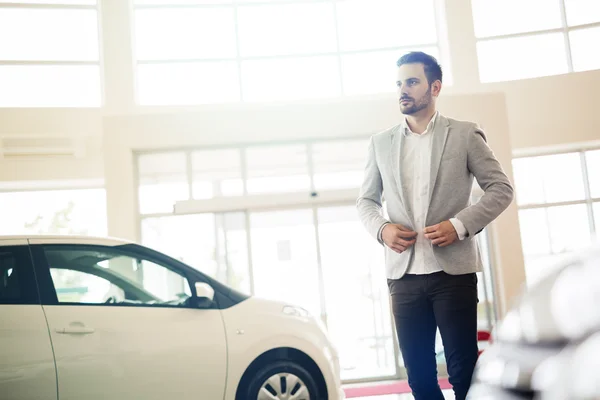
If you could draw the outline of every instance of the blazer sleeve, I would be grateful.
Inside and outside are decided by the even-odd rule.
[[[383,217],[382,208],[383,186],[382,179],[376,159],[374,140],[372,136],[368,145],[368,149],[363,181],[356,204],[359,218],[366,229],[375,239],[382,243],[380,233],[382,228],[388,221]]]
[[[467,159],[467,165],[469,170],[474,176],[484,193],[479,202],[459,212],[456,216],[464,225],[470,238],[482,231],[485,227],[500,215],[512,202],[514,195],[513,188],[501,165],[488,145],[485,133],[474,123],[467,139],[468,154]]]

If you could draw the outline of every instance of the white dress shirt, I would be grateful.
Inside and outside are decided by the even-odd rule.
[[[411,131],[407,122],[405,125],[401,159],[397,161],[401,169],[402,184],[407,195],[406,201],[411,205],[415,225],[414,229],[418,234],[414,248],[414,256],[407,272],[409,274],[428,274],[443,271],[434,255],[431,240],[424,237],[424,232],[429,205],[431,164],[431,157],[434,129],[438,114],[436,111],[423,134],[417,134]],[[449,220],[453,225],[461,241],[466,237],[466,228],[458,219],[453,218]]]

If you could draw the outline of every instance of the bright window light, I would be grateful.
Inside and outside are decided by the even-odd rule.
[[[305,145],[284,145],[280,146],[258,146],[247,149],[246,155],[247,159],[248,180],[247,185],[248,193],[253,194],[275,193],[303,191],[305,192],[310,189],[310,179],[308,171],[308,159],[307,150]]]
[[[600,198],[600,150],[595,150],[593,151],[589,151],[585,153],[586,162],[587,162],[588,179],[592,198]],[[600,225],[598,225],[596,230],[600,233]],[[600,215],[597,216],[600,218]]]
[[[473,14],[475,29],[475,35],[479,38],[504,35],[516,33],[522,33],[539,31],[560,28],[562,24],[560,8],[560,1],[554,0],[472,0]]]
[[[283,55],[296,54],[310,54],[337,51],[333,3],[328,2],[315,3],[254,6],[247,6],[238,8],[238,21],[240,44],[240,52],[242,57]]]
[[[2,3],[19,4],[39,4],[60,5],[88,5],[88,6],[97,4],[97,0],[3,0]]]
[[[234,2],[234,0],[134,0],[134,5],[171,5],[202,5],[225,4],[230,4]]]
[[[0,107],[97,107],[101,105],[100,76],[99,66],[95,65],[69,66],[53,65],[0,65]]]
[[[135,11],[136,55],[138,60],[179,60],[202,59],[216,59],[231,58],[236,56],[236,47],[234,9],[230,7],[201,7],[203,8],[142,9]]]
[[[138,102],[143,105],[185,105],[233,102],[240,100],[238,71],[236,61],[224,61],[222,62],[200,62],[153,64],[144,64],[138,65]]]
[[[600,27],[593,27],[595,28],[580,29],[574,30],[569,33],[570,42],[573,64],[574,71],[582,71],[600,69],[600,51],[592,49],[600,47]]]
[[[396,88],[395,84],[396,80],[397,69],[396,62],[402,55],[413,49],[407,49],[403,50],[398,50],[379,52],[372,52],[345,54],[341,57],[344,89],[345,95],[357,95],[390,92],[395,92]],[[438,50],[436,46],[418,49],[438,58]]]
[[[253,101],[297,100],[301,99],[335,97],[341,94],[338,63],[337,56],[324,56],[322,57],[310,57],[268,60],[252,60],[242,62],[242,76],[244,100]]]
[[[12,38],[8,40],[0,40],[0,60],[43,61],[97,61],[99,57],[98,42],[97,12],[94,10],[58,9],[36,9],[0,8],[0,38]]]
[[[480,78],[481,82],[490,82],[505,81],[554,75],[565,73],[569,70],[566,57],[564,37],[562,33],[552,33],[529,36],[481,41],[477,43]],[[519,60],[519,62],[510,62],[506,60]]]
[[[3,222],[0,226],[0,234],[5,235],[32,234],[69,234],[102,236],[107,234],[106,195],[104,188],[96,188],[92,189],[52,190],[44,190],[9,192],[0,193],[0,217]]]
[[[569,26],[576,26],[591,23],[600,22],[600,1],[596,0],[564,0],[566,9],[567,22]]]
[[[434,4],[431,0],[349,0],[336,2],[340,45],[342,51],[351,51],[373,49],[383,49],[391,47],[402,47],[436,43],[437,39]]]

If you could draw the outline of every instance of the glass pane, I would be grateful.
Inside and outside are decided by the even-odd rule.
[[[112,295],[120,301],[125,300],[125,292],[118,286],[103,278],[90,274],[78,271],[54,268],[50,268],[51,275],[55,288],[59,303],[105,303]]]
[[[239,7],[238,12],[238,24],[240,43],[240,52],[243,57],[335,52],[337,48],[333,3],[319,3],[274,5]],[[305,28],[310,25],[310,29]]]
[[[307,150],[305,145],[284,145],[282,146],[265,146],[248,148],[246,154],[248,179],[247,184],[247,190],[249,194],[279,193],[304,191],[307,192],[310,190],[310,178],[308,172],[308,163]]]
[[[143,64],[138,65],[137,77],[138,81],[138,97],[140,105],[185,105],[232,102],[239,101],[240,97],[239,88],[238,68],[236,62],[201,62],[195,63]]]
[[[591,231],[589,222],[587,206],[584,204],[555,207],[551,207],[547,209],[553,253],[561,253],[584,248],[591,243]]]
[[[142,218],[142,240],[143,244],[169,255],[228,285],[233,288],[250,294],[250,283],[245,212],[233,212],[222,214],[202,214],[160,217],[161,218]]]
[[[40,61],[95,61],[99,60],[98,41],[97,12],[93,10],[6,8],[0,8],[0,38],[11,38],[11,40],[0,40],[0,59],[5,60]]]
[[[595,227],[595,239],[596,241],[600,241],[600,202],[598,202],[593,204],[594,221]]]
[[[392,320],[389,305],[389,295],[386,283],[383,254],[380,245],[369,236],[358,219],[354,205],[345,207],[323,208],[318,210],[320,246],[324,278],[325,300],[327,316],[328,331],[340,353],[342,379],[355,379],[391,376],[395,374],[395,364]]]
[[[437,42],[435,15],[433,1],[429,0],[414,1],[410,0],[349,0],[336,3],[337,9],[340,47],[342,51],[348,51],[408,46],[423,44],[432,44]]]
[[[551,252],[550,241],[550,235],[547,217],[546,213],[546,209],[531,209],[527,210],[519,210],[519,221],[523,252],[525,256],[543,255]]]
[[[0,193],[0,234],[5,235],[51,234],[67,235],[65,234],[103,236],[107,234],[106,194],[103,188],[95,189],[58,190],[38,191],[8,192]]]
[[[494,294],[494,282],[493,269],[489,245],[488,232],[486,228],[476,237],[480,248],[483,265],[483,271],[477,274],[478,278],[478,294],[479,298],[478,309],[478,329],[491,331],[496,319],[494,303],[495,303]]]
[[[600,27],[594,27],[596,28],[580,29],[569,32],[569,36],[573,62],[574,71],[582,71],[600,69],[600,52],[592,49],[599,47],[600,39]]]
[[[143,245],[164,253],[212,277],[218,267],[215,258],[215,226],[213,214],[196,214],[190,215],[169,216],[154,218],[142,218],[141,235]]]
[[[586,152],[585,155],[587,166],[588,180],[590,188],[591,196],[594,198],[600,198],[600,150]]]
[[[193,197],[196,199],[205,199],[223,196],[237,196],[243,194],[243,189],[242,170],[240,153],[240,149],[225,149],[223,150],[213,150],[197,151],[192,154],[193,186]]]
[[[187,177],[186,158],[184,153],[179,152],[177,153],[165,153],[140,155],[138,159],[139,187],[139,203],[140,213],[144,214],[155,213],[168,213],[173,212],[173,208],[176,201],[189,199],[189,186]]]
[[[242,212],[232,212],[228,213],[217,215],[218,236],[219,240],[218,253],[221,275],[216,276],[231,287],[240,291],[247,293],[251,292],[250,285],[249,262],[248,240],[246,218],[246,213]]]
[[[134,5],[192,5],[215,4],[230,4],[234,2],[234,0],[134,0]]]
[[[532,32],[552,29],[561,27],[562,23],[560,7],[560,0],[472,0],[473,15],[476,38],[496,36],[518,33]]]
[[[334,97],[341,95],[338,60],[334,55],[329,57],[308,57],[273,60],[255,60],[242,62],[242,79],[244,100],[251,101],[297,100],[301,99]]]
[[[135,11],[136,47],[136,55],[138,60],[174,60],[220,58],[231,58],[236,56],[236,48],[234,10],[232,7],[221,8],[215,7],[205,8],[173,8],[143,9]]]
[[[19,65],[5,65],[0,67],[0,107],[100,107],[102,99],[101,95],[100,72],[99,66],[81,66]]]
[[[550,203],[555,202],[582,200],[585,198],[585,194],[580,154],[578,153],[569,153],[540,157],[544,174],[543,176],[546,201]]]
[[[540,157],[526,157],[522,158],[513,159],[512,162],[515,184],[515,188],[517,200],[517,204],[521,205],[528,204],[539,204],[545,202],[544,180],[542,179],[543,173],[543,164]]]
[[[591,23],[600,22],[600,3],[596,0],[565,0],[567,19],[568,25],[573,26]]]
[[[29,4],[47,4],[70,5],[96,5],[98,0],[2,0],[2,3],[9,3],[14,4],[12,3]]]
[[[364,139],[359,140],[350,140],[316,143],[312,145],[312,155],[314,170],[314,184],[316,190],[327,190],[338,189],[359,188],[362,182],[368,141]]]
[[[521,158],[513,160],[518,204],[534,204],[581,200],[585,200],[585,193],[579,152],[545,156]]]
[[[568,72],[565,49],[564,37],[562,33],[554,33],[504,39],[488,40],[477,43],[480,78],[481,82],[488,82],[505,81],[562,74]],[[517,59],[519,63],[508,63],[503,61]]]
[[[349,95],[374,94],[374,93],[395,92],[396,88],[395,84],[396,80],[397,69],[396,62],[403,54],[409,51],[405,49],[401,51],[399,50],[380,52],[373,52],[353,54],[342,54],[341,58],[344,90],[344,94]],[[437,47],[427,47],[415,50],[423,51],[437,58],[439,54]]]
[[[252,255],[255,291],[256,296],[287,302],[304,307],[314,315],[321,316],[319,289],[319,278],[317,268],[316,239],[312,210],[288,210],[284,211],[252,213],[250,217]]]

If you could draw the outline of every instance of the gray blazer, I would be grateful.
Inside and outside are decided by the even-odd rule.
[[[459,121],[438,115],[433,134],[429,206],[426,219],[426,227],[456,217],[463,223],[467,231],[467,237],[446,247],[433,246],[434,254],[444,272],[455,275],[481,271],[482,263],[475,235],[480,232],[506,209],[513,199],[513,187],[487,143],[485,134],[475,123]],[[407,194],[403,187],[400,170],[400,159],[404,137],[402,130],[406,127],[405,122],[371,137],[369,145],[363,183],[357,201],[359,218],[369,233],[377,240],[380,229],[385,222],[399,223],[411,229],[415,226],[412,213],[406,200]],[[385,246],[386,273],[388,279],[400,279],[406,272],[412,259],[413,247],[400,254]],[[484,193],[479,202],[471,205],[471,194],[474,176]],[[389,222],[382,214],[382,202],[384,195]]]

